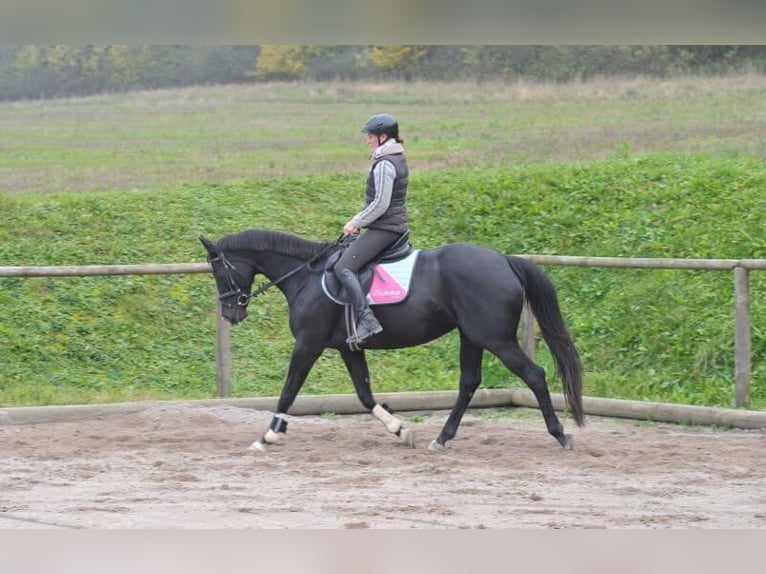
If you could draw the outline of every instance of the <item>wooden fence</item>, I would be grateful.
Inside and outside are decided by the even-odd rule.
[[[735,366],[734,379],[736,408],[748,407],[752,359],[751,343],[750,286],[749,274],[751,270],[766,270],[766,259],[718,259],[630,258],[574,256],[534,255],[520,255],[542,265],[578,266],[582,267],[664,269],[727,271],[732,272],[735,306],[735,331],[734,338]],[[205,263],[182,264],[99,265],[95,266],[36,266],[0,267],[0,277],[45,277],[174,274],[209,273],[211,268]],[[217,322],[217,389],[219,397],[228,397],[231,393],[231,360],[229,324],[222,319],[219,307]],[[530,356],[534,356],[535,349],[534,324],[530,313],[526,309],[522,327],[522,346]]]

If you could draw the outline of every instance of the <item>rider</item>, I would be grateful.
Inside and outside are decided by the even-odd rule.
[[[348,221],[343,228],[343,236],[359,234],[362,228],[366,230],[347,248],[334,267],[334,272],[349,294],[357,316],[356,334],[347,339],[347,343],[360,343],[367,338],[382,331],[382,327],[371,310],[359,282],[357,274],[364,265],[372,260],[408,230],[405,204],[408,182],[408,167],[397,120],[391,114],[378,114],[371,117],[361,130],[367,135],[367,144],[370,148],[372,162],[367,181],[365,207]]]

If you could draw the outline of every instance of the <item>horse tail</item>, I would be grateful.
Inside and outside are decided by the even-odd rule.
[[[521,281],[526,299],[538,323],[543,337],[554,359],[558,375],[562,380],[565,399],[573,418],[580,427],[584,425],[584,413],[582,403],[582,368],[580,358],[562,317],[555,288],[550,280],[540,267],[533,262],[523,258],[514,256],[507,256],[509,264]]]

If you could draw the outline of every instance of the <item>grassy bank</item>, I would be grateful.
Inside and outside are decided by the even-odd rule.
[[[576,165],[534,165],[424,173],[413,176],[410,206],[415,246],[425,248],[451,241],[473,241],[510,253],[548,253],[568,255],[721,258],[766,258],[760,215],[766,210],[766,170],[757,159],[722,159],[665,154]],[[1,403],[7,405],[205,397],[214,395],[214,284],[208,275],[176,276],[32,279],[0,279]],[[13,224],[0,229],[0,265],[46,265],[161,263],[204,261],[204,252],[196,237],[201,233],[214,237],[253,226],[287,230],[316,239],[334,239],[349,209],[359,201],[357,174],[244,181],[230,184],[186,185],[157,192],[56,194],[1,197],[0,206]],[[549,267],[567,320],[582,355],[587,374],[585,392],[590,395],[723,406],[733,405],[733,296],[731,275],[719,272],[582,269]],[[251,318],[233,330],[234,394],[240,396],[279,394],[291,345],[284,302],[279,292],[270,292],[251,306]],[[455,389],[457,377],[457,339],[451,336],[422,348],[370,354],[374,388],[379,391]],[[752,275],[753,354],[755,358],[752,397],[754,407],[766,409],[766,341],[763,336],[765,279],[760,272]],[[351,392],[344,368],[334,352],[327,352],[312,372],[304,393]],[[488,356],[484,385],[494,387],[520,384]],[[549,372],[553,371],[543,345],[539,358]]]
[[[333,239],[358,202],[367,158],[358,126],[372,113],[388,109],[401,120],[413,174],[409,207],[416,246],[426,248],[450,241],[472,241],[510,253],[643,257],[766,258],[760,217],[764,212],[764,145],[766,77],[744,76],[735,78],[628,79],[566,84],[278,84],[197,88],[72,99],[0,104],[0,266],[202,262],[200,232],[213,237],[254,226],[281,229],[316,239]],[[0,405],[71,403],[159,398],[206,397],[214,395],[214,288],[211,276],[177,276],[34,279],[0,279]],[[709,272],[548,268],[586,367],[586,392],[591,395],[727,406],[733,405],[733,297],[730,273]],[[234,330],[234,393],[239,396],[278,394],[290,349],[284,301],[271,291],[252,308],[249,321]],[[457,340],[448,338],[420,349],[371,354],[373,382],[376,390],[454,389],[457,381]],[[752,273],[753,406],[766,409],[763,273]],[[351,392],[343,366],[330,351],[313,371],[304,392]],[[485,386],[519,384],[488,357]],[[539,359],[552,372],[543,345]]]

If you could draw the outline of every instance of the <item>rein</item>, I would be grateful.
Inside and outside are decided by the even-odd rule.
[[[270,288],[279,284],[306,267],[310,268],[311,264],[318,260],[334,247],[342,243],[344,236],[340,235],[334,242],[326,246],[311,258],[278,278],[262,285],[253,292],[249,293],[242,289],[236,282],[232,276],[231,271],[236,270],[233,265],[224,256],[221,251],[218,257],[222,262],[226,271],[230,289],[227,293],[219,295],[219,300],[223,305],[223,299],[237,295],[237,306],[247,306],[252,299],[263,293]],[[234,306],[230,304],[227,306]]]

